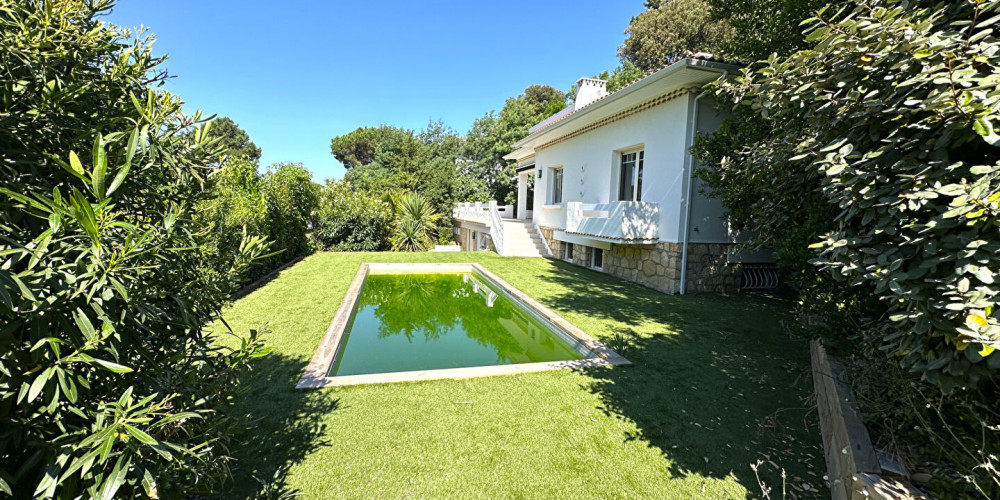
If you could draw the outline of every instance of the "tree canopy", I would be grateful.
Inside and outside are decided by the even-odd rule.
[[[400,134],[405,135],[405,131],[389,126],[383,125],[378,127],[361,127],[345,135],[334,137],[331,141],[331,152],[337,160],[347,169],[369,164],[375,161],[375,155],[380,144],[397,140]]]
[[[647,2],[647,10],[633,18],[625,32],[626,37],[623,44],[619,49],[619,57],[644,71],[657,69],[688,53],[697,52],[721,53],[735,33],[727,20],[713,16],[712,5],[706,0],[671,0],[662,2]]]
[[[515,165],[502,157],[512,152],[514,143],[528,135],[529,128],[563,109],[566,104],[566,94],[549,86],[534,85],[525,89],[524,94],[507,99],[499,113],[492,111],[476,120],[467,135],[465,144],[462,150],[462,159],[466,162],[463,167],[471,178],[485,180],[486,196],[490,199],[512,202],[515,195],[513,178]]]
[[[768,58],[773,53],[787,55],[803,46],[804,38],[800,24],[804,20],[812,15],[815,10],[827,4],[830,0],[706,0],[711,7],[711,15],[713,19],[723,21],[732,27],[734,35],[727,37],[719,47],[720,52],[728,59],[736,62],[751,63]]]
[[[219,117],[212,121],[212,125],[207,136],[218,140],[218,147],[227,155],[231,157],[242,157],[248,159],[254,163],[258,162],[262,153],[261,149],[251,141],[249,135],[231,119],[227,117]]]

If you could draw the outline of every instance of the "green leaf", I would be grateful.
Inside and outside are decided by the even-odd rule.
[[[30,387],[28,392],[27,401],[30,402],[34,401],[44,388],[52,373],[54,367],[49,367],[35,378]]]
[[[60,455],[48,463],[46,467],[44,476],[37,486],[34,495],[37,498],[52,498],[58,485],[58,478],[62,467],[68,458],[68,455]]]
[[[95,329],[87,316],[83,312],[81,309],[77,308],[73,313],[74,320],[78,328],[87,340],[90,341],[95,338]]]
[[[121,185],[124,181],[130,169],[130,165],[126,164],[119,170],[108,189],[106,194],[109,196],[117,190]]]
[[[914,52],[913,56],[918,59],[922,58],[926,58],[931,56],[935,54],[935,51],[929,48],[923,47],[925,48],[921,48]]]
[[[125,287],[119,280],[112,276],[109,276],[109,280],[113,287],[117,292],[122,299],[128,302],[129,296]]]
[[[145,444],[152,445],[158,444],[158,441],[148,434],[143,431],[128,424],[123,424],[127,432],[141,442]]]
[[[108,432],[103,433],[103,440],[97,449],[100,455],[98,460],[101,462],[105,462],[112,451],[114,443],[116,439],[116,431],[115,427],[111,427],[104,429]]]
[[[85,179],[84,176],[85,172],[81,162],[79,158],[75,152],[71,151],[69,154],[69,166],[71,167],[69,171],[81,179]]]
[[[839,148],[845,144],[849,140],[846,138],[840,138],[831,142],[819,151],[823,152],[827,152],[832,151]]]
[[[100,500],[114,500],[115,494],[124,482],[130,465],[130,460],[127,460],[123,454],[118,459],[112,471],[107,478],[102,487],[99,496]]]
[[[105,360],[97,358],[95,358],[94,361],[110,371],[117,373],[126,373],[133,372],[134,370],[126,366]]]
[[[94,244],[99,246],[100,242],[99,237],[99,232],[96,215],[90,203],[79,190],[73,188],[71,202],[73,209],[71,214],[89,236]]]
[[[807,41],[816,41],[821,39],[827,36],[831,32],[831,28],[827,27],[822,27],[824,28],[819,28],[815,30],[811,33],[804,39]]]
[[[993,272],[989,268],[984,266],[985,267],[979,267],[975,272],[974,270],[974,275],[982,282],[986,284],[991,284],[995,281]]]
[[[107,160],[103,137],[99,133],[93,146],[93,161],[92,184],[94,194],[99,200],[104,198],[106,194],[105,179],[107,168]]]
[[[156,496],[154,494],[156,489],[155,480],[152,475],[148,469],[144,469],[143,472],[142,486],[147,495],[152,498]]]
[[[35,266],[47,250],[53,235],[52,229],[48,229],[42,233],[36,241],[38,241],[35,248],[32,252],[31,258],[29,259],[28,268],[29,270],[35,267]]]
[[[81,456],[76,458],[71,462],[69,467],[63,472],[60,481],[63,481],[78,470],[81,470],[81,476],[85,474],[89,469],[90,465],[96,457],[99,451],[97,448]]]
[[[130,167],[137,150],[139,138],[139,129],[133,129],[131,134],[127,145],[126,158],[125,168]]]
[[[155,426],[160,426],[176,421],[183,419],[196,418],[201,418],[200,414],[193,412],[183,412],[175,414],[166,417],[156,422]]]
[[[7,271],[0,269],[0,304],[3,304],[8,309],[13,309],[14,307],[13,300],[6,287],[6,283],[14,283]]]

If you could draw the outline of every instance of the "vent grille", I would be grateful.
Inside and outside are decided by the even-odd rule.
[[[776,288],[779,282],[778,270],[775,264],[744,264],[741,266],[742,270],[741,291],[763,291],[772,290]]]

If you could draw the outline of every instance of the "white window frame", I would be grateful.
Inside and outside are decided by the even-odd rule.
[[[563,242],[562,245],[562,256],[563,260],[568,262],[572,262],[573,258],[573,243]]]
[[[562,205],[565,201],[565,190],[564,192],[565,182],[563,166],[557,166],[549,167],[548,196],[548,205]],[[556,182],[557,176],[556,172],[558,172],[558,200],[556,199],[557,189]]]
[[[623,201],[642,201],[642,176],[644,168],[644,146],[617,151],[616,154],[618,166],[617,173],[617,191],[614,195],[616,200]],[[633,188],[630,199],[622,199],[622,192],[625,186],[623,175],[625,171],[625,157],[631,155],[635,155],[634,164],[631,177],[630,184]]]
[[[591,250],[590,268],[596,270],[603,271],[604,255],[604,250],[596,247],[592,247]],[[601,266],[596,265],[596,258],[597,252],[601,252]]]

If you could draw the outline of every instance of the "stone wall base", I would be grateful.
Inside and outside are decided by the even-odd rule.
[[[612,244],[611,249],[604,252],[603,272],[650,287],[665,293],[673,294],[680,292],[682,245],[678,243],[663,242],[652,245],[630,245]],[[739,264],[727,264],[728,245],[693,243],[689,245],[686,293],[734,293],[740,291],[741,271]],[[540,232],[549,245],[555,258],[563,259],[563,242],[554,239],[555,228],[540,227]],[[592,248],[574,243],[572,263],[590,268]]]

